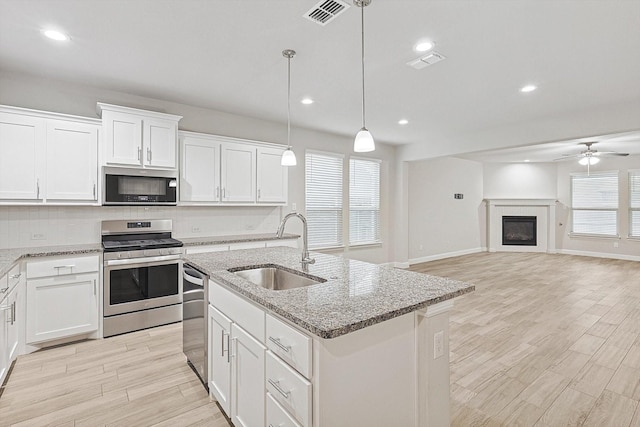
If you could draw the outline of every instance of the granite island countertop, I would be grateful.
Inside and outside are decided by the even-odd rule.
[[[300,288],[275,291],[262,288],[226,270],[241,267],[257,267],[275,264],[288,270],[301,271],[301,250],[285,247],[274,247],[262,249],[238,250],[227,252],[205,253],[184,255],[184,260],[210,276],[215,281],[289,320],[304,329],[322,338],[334,338],[473,291],[474,285],[454,280],[314,252],[310,254],[317,262],[309,265],[306,274],[328,280],[323,283]]]

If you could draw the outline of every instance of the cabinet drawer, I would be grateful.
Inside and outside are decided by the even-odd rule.
[[[266,387],[268,392],[300,423],[304,426],[311,426],[312,390],[312,384],[272,353],[268,351],[266,361]]]
[[[283,427],[302,427],[291,415],[287,413],[285,409],[280,406],[271,394],[267,391],[266,408],[266,425],[270,427],[274,426]]]
[[[248,332],[259,341],[264,342],[265,328],[265,315],[263,310],[223,287],[210,279],[209,284],[209,302],[216,308]]]
[[[309,378],[311,373],[311,354],[312,342],[310,338],[282,321],[270,315],[266,315],[266,345],[271,351],[279,356],[304,376]]]
[[[34,278],[56,276],[96,272],[99,270],[99,255],[91,255],[93,256],[75,257],[49,257],[40,261],[29,261],[26,268],[27,274],[27,278],[31,279]]]

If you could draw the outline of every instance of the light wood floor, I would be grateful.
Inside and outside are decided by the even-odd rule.
[[[82,342],[19,356],[0,399],[0,426],[88,426],[120,426],[124,427],[145,426],[198,426],[225,427],[229,425],[215,404],[210,402],[205,389],[187,364],[182,351],[182,324],[175,324],[100,340]]]
[[[412,270],[450,277],[476,283],[476,292],[457,298],[451,317],[451,397],[453,426],[640,426],[640,263],[571,256],[539,254],[482,253],[412,266]],[[181,348],[181,324],[176,324],[102,340],[77,343],[19,357],[0,400],[0,426],[202,426],[225,427],[229,425],[186,363]]]
[[[450,337],[452,426],[640,426],[640,263],[563,255],[508,253],[481,253],[412,266],[412,270],[476,283],[476,291],[457,299],[451,317]]]

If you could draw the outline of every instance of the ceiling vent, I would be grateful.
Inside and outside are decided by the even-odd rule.
[[[346,3],[339,0],[322,0],[302,16],[322,26],[326,25],[346,10],[350,6]]]
[[[417,69],[421,69],[434,64],[443,60],[447,57],[439,53],[435,52],[431,52],[424,56],[408,62],[407,65],[413,68]]]

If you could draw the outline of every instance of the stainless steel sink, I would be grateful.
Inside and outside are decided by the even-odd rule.
[[[266,289],[275,290],[285,290],[308,286],[320,283],[326,282],[326,279],[308,275],[301,273],[285,270],[276,266],[267,266],[265,267],[242,269],[244,268],[230,269],[229,271],[240,277]]]

